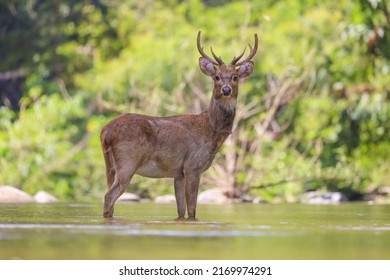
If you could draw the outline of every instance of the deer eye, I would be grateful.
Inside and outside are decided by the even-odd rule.
[[[220,76],[218,75],[216,75],[215,78],[216,81],[219,81],[220,80]]]
[[[239,77],[235,75],[232,77],[233,82],[234,80],[236,83],[239,79]]]

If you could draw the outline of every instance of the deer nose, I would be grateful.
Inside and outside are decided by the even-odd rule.
[[[223,95],[228,96],[231,94],[232,89],[228,86],[224,86],[222,89],[222,91]]]

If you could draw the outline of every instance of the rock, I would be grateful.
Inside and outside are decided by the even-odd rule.
[[[176,199],[174,195],[163,195],[161,196],[157,196],[154,200],[155,203],[176,203]]]
[[[10,186],[1,186],[0,189],[0,203],[25,203],[34,202],[34,198],[30,195],[14,187]]]
[[[232,202],[230,201],[232,200],[227,197],[228,193],[226,189],[220,188],[212,188],[199,193],[198,198],[198,203],[201,204],[224,204]]]
[[[243,194],[238,200],[238,202],[247,203],[253,203],[253,202],[256,198],[251,196],[247,194]]]
[[[126,202],[138,202],[140,201],[140,197],[138,195],[131,193],[126,192],[124,193],[119,197],[117,201]]]
[[[339,192],[327,192],[325,193],[316,191],[312,191],[304,194],[301,198],[301,203],[312,204],[336,204],[348,201],[348,200],[345,195]]]
[[[390,186],[385,186],[380,189],[380,193],[386,196],[389,195],[390,195]]]
[[[38,191],[34,196],[35,201],[38,203],[52,203],[60,201],[58,199],[58,198],[44,191]]]
[[[252,201],[253,204],[264,204],[268,202],[264,199],[259,197],[255,197]]]
[[[383,186],[373,192],[364,194],[363,199],[364,201],[368,201],[369,204],[389,204],[390,202],[390,186]]]

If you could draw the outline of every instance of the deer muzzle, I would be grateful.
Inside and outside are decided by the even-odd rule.
[[[232,92],[232,88],[229,86],[223,86],[221,90],[222,94],[225,96],[229,96]]]

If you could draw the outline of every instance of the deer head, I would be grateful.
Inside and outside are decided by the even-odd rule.
[[[215,54],[211,46],[211,51],[213,58],[209,57],[204,51],[200,43],[201,30],[200,32],[199,30],[197,38],[197,45],[199,53],[203,56],[199,58],[199,63],[201,71],[208,76],[210,76],[214,81],[213,98],[222,104],[227,105],[233,104],[235,105],[238,93],[238,84],[239,80],[247,77],[252,73],[254,65],[251,60],[257,52],[258,46],[258,39],[257,34],[254,35],[255,39],[255,44],[253,48],[249,44],[250,51],[249,55],[245,59],[241,60],[246,51],[246,47],[241,54],[233,58],[229,64],[225,64],[223,60]]]

